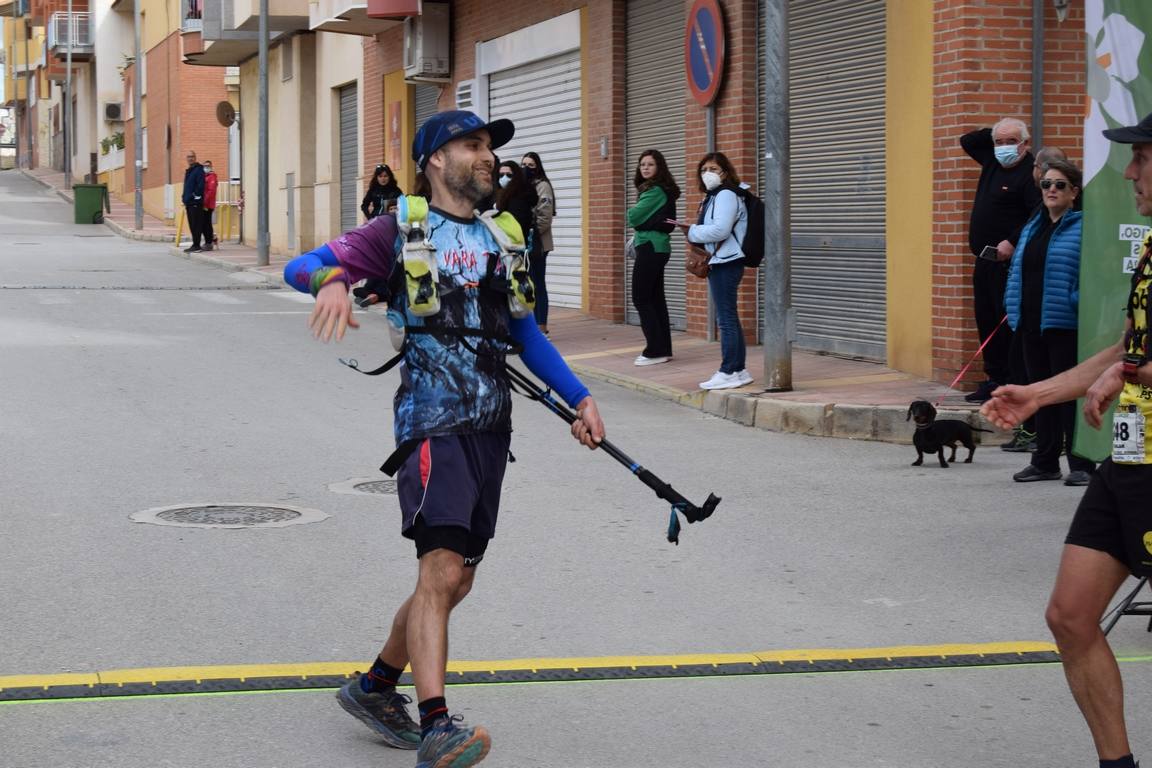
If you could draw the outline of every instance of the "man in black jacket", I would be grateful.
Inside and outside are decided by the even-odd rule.
[[[997,386],[1010,380],[1011,329],[1000,324],[1004,314],[1004,296],[1009,264],[1019,234],[1030,215],[1042,201],[1032,176],[1034,164],[1026,125],[1018,119],[1005,118],[990,128],[974,130],[961,137],[960,142],[965,152],[982,167],[970,218],[969,245],[975,260],[973,276],[974,312],[981,343],[987,341],[983,354],[986,379],[977,390],[965,397],[970,402],[985,402]],[[990,258],[980,258],[987,247]]]
[[[202,252],[201,241],[203,233],[203,211],[205,187],[205,173],[203,167],[197,161],[195,151],[189,151],[186,156],[188,167],[185,173],[182,197],[182,202],[185,207],[187,219],[192,239],[192,244],[190,248],[184,249],[186,253]]]

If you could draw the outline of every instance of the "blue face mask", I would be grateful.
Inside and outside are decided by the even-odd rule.
[[[1003,166],[1008,166],[1016,162],[1019,157],[1018,145],[997,145],[994,149],[995,156],[998,162]]]

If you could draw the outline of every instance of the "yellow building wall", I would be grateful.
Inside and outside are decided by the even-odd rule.
[[[886,152],[887,340],[888,366],[930,379],[932,372],[932,259],[933,54],[933,4],[919,0],[887,0],[886,61],[886,146],[900,150]]]
[[[383,85],[384,144],[384,155],[380,161],[389,165],[395,175],[400,188],[411,195],[415,185],[415,163],[411,159],[411,146],[416,128],[415,123],[414,95],[415,88],[405,82],[403,69],[384,74]],[[393,125],[392,114],[393,104],[400,102],[400,119],[397,125]]]

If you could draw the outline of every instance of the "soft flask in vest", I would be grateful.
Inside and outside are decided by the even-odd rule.
[[[407,296],[407,308],[413,315],[423,317],[437,314],[440,310],[440,299],[438,289],[439,270],[434,247],[426,238],[424,227],[428,213],[428,203],[423,197],[409,195],[399,198],[397,204],[397,223],[406,236],[402,258]]]

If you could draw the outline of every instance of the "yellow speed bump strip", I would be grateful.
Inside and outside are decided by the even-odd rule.
[[[492,661],[450,661],[447,679],[449,685],[533,682],[552,682],[858,671],[984,666],[1058,662],[1055,645],[1037,642],[1005,642],[999,643],[859,648],[782,650],[745,653],[515,659]],[[349,662],[325,662],[321,663],[147,668],[122,669],[88,673],[0,676],[0,702],[194,693],[248,692],[340,687],[363,665]],[[411,684],[407,673],[400,684]]]

